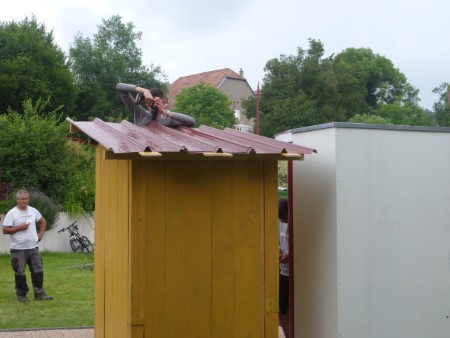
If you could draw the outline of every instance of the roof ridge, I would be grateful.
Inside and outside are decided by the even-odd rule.
[[[188,75],[182,76],[178,78],[178,79],[173,82],[175,82],[180,79],[197,76],[209,74],[213,73],[217,73],[226,71],[230,71],[237,74],[239,77],[239,74],[238,74],[231,69],[229,68],[221,68],[223,69],[219,69],[202,72]]]

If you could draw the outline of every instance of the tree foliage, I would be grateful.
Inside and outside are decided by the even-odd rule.
[[[135,26],[131,23],[123,23],[120,16],[113,16],[108,19],[102,19],[102,24],[98,26],[98,30],[93,39],[84,36],[80,33],[76,36],[72,47],[69,51],[71,66],[79,90],[77,119],[84,120],[99,117],[103,119],[117,119],[128,115],[116,92],[115,87],[117,82],[133,83],[148,88],[155,87],[166,88],[162,81],[165,77],[160,68],[152,65],[148,67],[142,64],[142,51],[137,47],[137,43],[141,38],[142,32],[135,32]]]
[[[233,111],[230,107],[230,99],[218,89],[204,83],[201,83],[197,85],[183,89],[177,96],[174,110],[180,112],[193,116],[196,120],[196,124],[197,126],[202,124],[213,127],[222,129],[226,127],[232,128],[236,123],[236,119]]]
[[[30,19],[26,18],[23,21],[0,23],[0,114],[6,114],[8,107],[14,110],[19,110],[24,100],[38,101],[39,99],[48,100],[48,106],[52,111],[63,105],[66,112],[71,112],[74,108],[74,80],[66,62],[65,55],[54,42],[53,31],[47,32],[45,25],[41,23],[40,24],[34,16]]]
[[[335,69],[344,69],[348,76],[351,76],[359,84],[359,88],[364,94],[364,101],[368,109],[375,110],[381,105],[386,104],[405,103],[414,104],[418,102],[418,90],[408,83],[405,75],[400,72],[393,64],[390,60],[383,56],[376,54],[369,48],[348,48],[334,58]]]
[[[68,146],[72,155],[72,159],[75,169],[72,173],[66,184],[66,195],[63,204],[63,210],[73,217],[87,212],[88,213],[93,212],[95,207],[95,149],[88,145],[81,144],[76,141],[69,141]]]
[[[281,187],[287,188],[288,186],[288,161],[278,161],[278,186]]]
[[[356,114],[348,120],[348,122],[355,123],[373,124],[392,125],[392,122],[388,119],[381,117],[377,115],[361,114]]]
[[[338,55],[324,56],[324,46],[320,41],[309,39],[309,49],[298,48],[297,55],[283,55],[266,63],[264,83],[261,90],[260,109],[260,133],[269,137],[279,132],[298,127],[337,121],[347,121],[357,114],[377,115],[391,121],[395,124],[431,125],[430,119],[418,105],[418,90],[408,83],[405,76],[386,58],[374,53],[369,48],[348,48]],[[253,118],[255,109],[255,98],[243,103],[249,116]]]
[[[450,127],[450,107],[449,96],[448,92],[450,91],[450,83],[444,82],[437,87],[433,89],[433,93],[434,93],[439,95],[439,101],[435,102],[433,107],[436,119],[437,125],[443,127]]]
[[[46,111],[46,102],[38,101],[34,106],[30,99],[23,103],[23,110],[19,113],[10,109],[6,115],[0,115],[0,129],[9,131],[0,133],[0,181],[10,183],[15,191],[23,187],[40,191],[60,204],[66,204],[71,191],[81,186],[76,181],[79,172],[86,166],[93,162],[93,158],[87,159],[73,150],[67,137],[68,129],[67,122],[59,123],[58,114],[54,111]],[[86,199],[85,211],[93,211],[93,201],[94,187],[89,181],[84,185],[88,191],[83,195],[79,194],[78,199]],[[91,180],[93,180],[93,171],[90,171]],[[87,205],[90,197],[91,205]]]
[[[390,121],[395,125],[423,126],[431,126],[433,123],[431,116],[425,113],[423,109],[414,104],[412,105],[408,103],[404,104],[393,103],[391,104],[385,104],[381,105],[377,110],[374,110],[374,114],[375,114]]]

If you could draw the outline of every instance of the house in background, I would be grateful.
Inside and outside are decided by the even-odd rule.
[[[176,97],[183,89],[203,83],[217,88],[231,100],[231,106],[239,123],[234,127],[238,130],[252,132],[253,130],[254,123],[253,119],[246,119],[242,105],[242,101],[255,95],[252,89],[245,78],[242,69],[240,70],[239,74],[228,68],[226,68],[185,76],[179,78],[169,86],[169,91],[168,95],[169,101],[169,108],[172,109],[176,101]]]

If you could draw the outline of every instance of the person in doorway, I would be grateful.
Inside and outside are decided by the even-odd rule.
[[[29,193],[25,190],[19,190],[16,194],[16,206],[7,213],[3,222],[3,234],[11,235],[11,243],[10,247],[11,257],[11,263],[15,276],[15,288],[18,301],[23,302],[28,301],[27,294],[29,290],[26,279],[25,269],[27,264],[31,273],[31,277],[34,293],[34,299],[41,301],[54,299],[45,293],[43,286],[44,276],[42,259],[37,244],[43,238],[46,227],[46,220],[38,210],[28,205],[29,201]],[[37,231],[36,222],[39,223],[39,234]]]
[[[136,85],[121,83],[117,83],[116,89],[122,101],[134,119],[134,124],[145,126],[152,122],[165,126],[170,127],[184,126],[191,127],[195,126],[195,120],[193,117],[180,113],[172,112],[166,108],[167,101],[162,90],[158,88],[147,89]],[[146,109],[139,104],[143,101],[149,110]],[[134,99],[130,93],[137,93]]]
[[[289,242],[288,219],[288,200],[284,198],[280,198],[278,207],[279,229],[279,264],[280,268],[279,275],[279,321],[286,338],[289,338]]]

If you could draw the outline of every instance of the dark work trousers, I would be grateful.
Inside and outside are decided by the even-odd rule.
[[[33,287],[35,294],[39,294],[43,292],[43,264],[41,255],[40,255],[38,247],[31,249],[19,250],[11,249],[11,264],[13,269],[15,273],[15,287],[17,296],[25,296],[29,290],[26,279],[25,270],[26,265],[28,265],[30,270]]]

